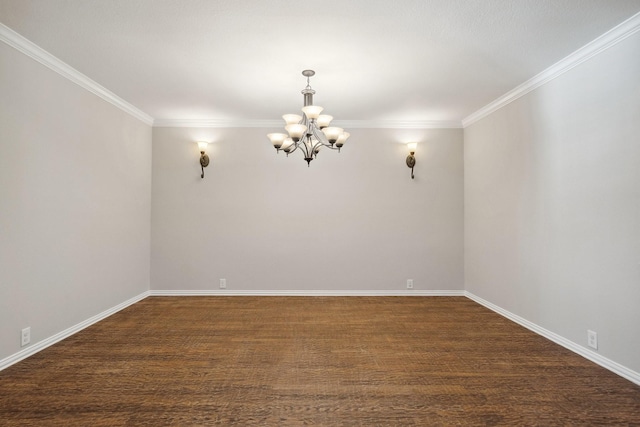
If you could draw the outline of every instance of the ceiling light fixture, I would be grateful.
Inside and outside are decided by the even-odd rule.
[[[329,125],[333,117],[329,115],[321,115],[322,107],[313,105],[313,96],[315,92],[310,86],[309,78],[316,74],[314,70],[304,70],[301,74],[307,78],[307,86],[302,92],[304,99],[303,115],[291,114],[286,114],[282,117],[286,123],[285,128],[289,134],[279,133],[271,133],[267,135],[278,152],[281,150],[288,154],[298,149],[302,150],[304,157],[308,164],[315,158],[322,147],[340,151],[350,134],[339,127],[330,127]]]

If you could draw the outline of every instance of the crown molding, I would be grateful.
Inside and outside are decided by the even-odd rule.
[[[589,43],[520,85],[463,119],[462,124],[465,128],[539,87],[560,76],[566,72],[593,57],[639,31],[640,31],[640,12],[633,16]]]
[[[341,127],[353,129],[359,128],[370,129],[455,129],[462,128],[462,123],[458,121],[413,120],[337,120],[332,123]]]
[[[205,128],[258,128],[279,127],[283,127],[283,123],[282,120],[258,120],[226,119],[155,119],[153,123],[153,127],[182,127]]]
[[[595,363],[624,378],[640,386],[640,373],[636,372],[593,351],[571,341],[534,323],[527,320],[504,309],[467,291],[464,292],[466,297],[508,319],[528,329],[537,334],[542,336]]]
[[[283,120],[235,120],[231,119],[227,120],[221,119],[156,119],[153,123],[153,127],[182,127],[205,128],[278,128],[283,127]],[[378,121],[368,120],[337,120],[331,123],[337,126],[350,129],[455,129],[462,128],[462,123],[458,121],[400,121],[382,120]]]
[[[148,125],[153,125],[153,118],[116,95],[86,76],[38,46],[0,22],[0,40],[12,47],[42,64],[66,78],[81,87],[96,95],[134,117]]]

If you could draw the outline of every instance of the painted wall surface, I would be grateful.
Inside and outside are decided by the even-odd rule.
[[[640,33],[632,36],[487,117],[465,129],[465,286],[468,291],[580,345],[587,346],[587,328],[597,332],[600,354],[638,372],[640,368],[640,57]]]
[[[463,158],[462,129],[410,131],[406,130],[354,129],[341,153],[324,149],[308,168],[299,151],[287,158],[283,152],[277,154],[265,134],[276,129],[221,129],[153,128],[152,238],[152,290],[219,290],[219,278],[227,278],[228,291],[292,291],[309,290],[406,292],[406,279],[414,279],[414,290],[463,290]],[[201,180],[197,140],[209,140],[211,163]],[[407,154],[406,141],[418,141],[416,177],[413,181],[405,162]]]
[[[0,42],[0,360],[20,351],[20,330],[30,325],[32,344],[52,336],[144,292],[149,289],[151,146],[151,128],[5,44]]]

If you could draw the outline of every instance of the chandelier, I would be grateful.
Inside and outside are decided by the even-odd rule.
[[[301,74],[307,78],[307,86],[301,92],[304,96],[304,105],[302,109],[303,115],[291,114],[282,115],[286,125],[287,134],[281,133],[271,133],[267,135],[278,152],[282,150],[288,155],[296,150],[300,149],[304,155],[304,160],[309,164],[315,158],[322,147],[326,147],[339,152],[344,143],[350,135],[341,128],[329,126],[333,116],[320,114],[324,108],[313,105],[313,96],[315,92],[310,86],[309,78],[315,75],[315,70],[304,70]]]

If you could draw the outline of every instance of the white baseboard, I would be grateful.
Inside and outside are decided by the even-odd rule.
[[[589,349],[573,342],[557,334],[539,326],[494,304],[487,301],[465,290],[465,296],[512,321],[552,341],[589,360],[632,382],[640,386],[640,374]]]
[[[361,291],[351,290],[341,291],[343,290],[150,290],[150,296],[465,296],[464,290],[415,290],[399,291],[377,290],[365,290]]]
[[[68,337],[100,321],[125,308],[140,301],[149,296],[149,291],[145,292],[94,316],[63,331],[36,343],[4,359],[0,360],[0,371]]]

